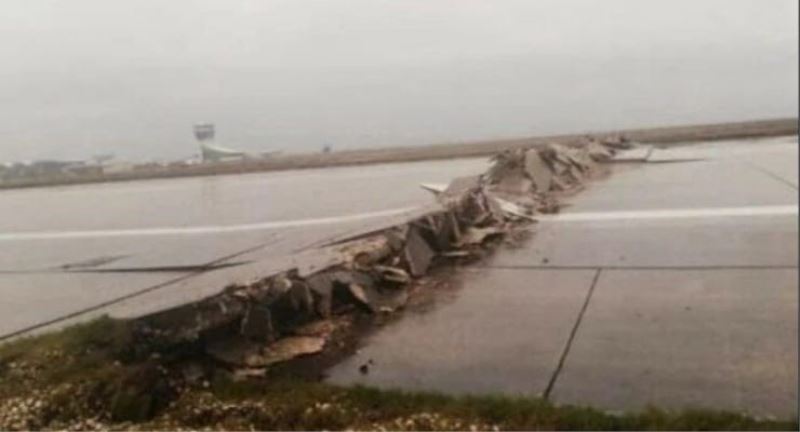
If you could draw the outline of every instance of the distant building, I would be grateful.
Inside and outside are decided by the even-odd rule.
[[[259,153],[248,153],[220,146],[214,143],[215,133],[215,126],[211,123],[202,123],[194,125],[193,129],[194,135],[200,145],[202,162],[241,161],[245,160],[262,159],[281,152],[275,151]]]
[[[213,141],[215,136],[215,128],[213,124],[209,123],[203,123],[194,125],[193,129],[196,139],[201,142],[209,141]]]
[[[128,172],[132,172],[134,167],[133,163],[121,161],[116,162],[108,162],[101,165],[103,174],[118,174]]]
[[[215,126],[211,123],[200,123],[193,126],[193,132],[200,145],[201,151],[201,155],[203,162],[216,162],[228,160],[240,160],[245,158],[245,153],[217,146],[213,144],[215,136]]]
[[[202,160],[205,162],[214,162],[234,160],[243,160],[248,157],[246,153],[210,144],[202,141],[200,145],[201,149]]]
[[[104,170],[103,166],[96,164],[77,164],[66,167],[63,172],[69,175],[82,177],[83,176],[98,176],[103,174]]]

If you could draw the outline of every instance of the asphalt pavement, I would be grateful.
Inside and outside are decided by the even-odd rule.
[[[798,306],[798,147],[796,137],[767,140],[705,143],[652,151],[649,162],[630,162],[615,164],[612,175],[573,197],[559,214],[540,218],[532,239],[520,248],[502,249],[480,267],[464,269],[451,278],[450,289],[440,289],[431,307],[409,310],[405,317],[366,337],[358,353],[328,371],[330,382],[458,393],[501,393],[543,396],[559,404],[588,405],[610,411],[631,411],[653,405],[664,408],[706,408],[731,410],[759,416],[783,418],[797,416]],[[371,359],[373,364],[367,374],[360,373],[359,366]]]

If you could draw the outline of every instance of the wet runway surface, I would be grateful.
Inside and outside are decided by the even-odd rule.
[[[432,307],[410,311],[366,339],[358,353],[328,371],[329,381],[463,393],[504,393],[542,396],[561,404],[582,404],[612,411],[638,409],[650,404],[666,408],[705,407],[784,417],[797,414],[797,141],[781,137],[773,140],[711,143],[653,151],[653,163],[616,165],[611,177],[590,185],[557,215],[541,217],[532,239],[521,249],[501,250],[486,263],[456,273],[449,289],[437,293]],[[47,330],[104,314],[132,317],[205,297],[238,280],[246,280],[312,261],[311,246],[397,220],[431,202],[431,196],[417,186],[422,182],[445,183],[457,176],[483,172],[485,159],[404,164],[1,192],[0,201],[0,338],[52,321]],[[357,368],[370,358],[375,362],[367,375]]]
[[[109,312],[117,316],[133,316],[180,303],[220,289],[239,278],[252,277],[291,264],[293,254],[328,239],[401,217],[431,203],[431,195],[418,187],[421,182],[447,182],[454,177],[485,171],[487,159],[469,159],[226,176],[0,191],[0,338],[48,321],[61,319],[77,313],[73,319],[58,322],[59,326]],[[246,264],[209,271],[203,266]]]
[[[556,216],[542,218],[531,240],[522,249],[502,249],[480,268],[463,269],[453,280],[455,288],[444,293],[432,309],[408,312],[405,318],[384,327],[366,339],[357,354],[328,371],[330,382],[463,393],[501,393],[543,396],[559,404],[582,404],[613,411],[642,409],[650,404],[665,408],[698,407],[731,410],[761,416],[791,417],[797,414],[798,309],[797,140],[783,138],[759,142],[717,143],[655,151],[658,162],[618,165],[610,177],[591,185]],[[361,374],[357,367],[371,358],[374,363],[368,374]]]

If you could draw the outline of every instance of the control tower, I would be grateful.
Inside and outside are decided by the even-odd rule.
[[[204,162],[216,162],[226,160],[241,160],[247,157],[246,153],[214,145],[215,129],[214,124],[210,123],[201,123],[194,125],[193,129],[194,135],[200,145],[202,158]]]

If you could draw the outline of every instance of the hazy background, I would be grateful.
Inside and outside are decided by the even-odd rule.
[[[183,158],[197,152],[190,125],[204,121],[215,122],[219,144],[246,150],[310,151],[331,143],[335,149],[440,142],[798,115],[798,0],[483,0],[284,0],[220,1],[200,0],[3,0],[0,4],[0,161],[46,158],[88,158],[94,154],[112,152],[121,158],[137,160]]]

